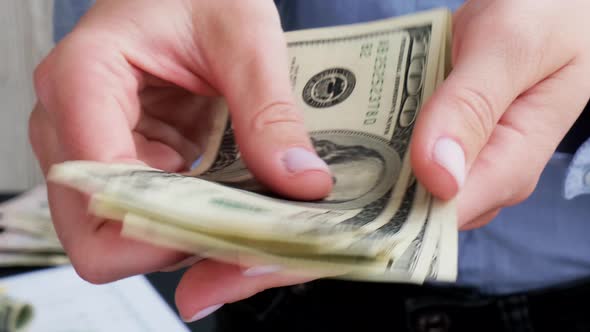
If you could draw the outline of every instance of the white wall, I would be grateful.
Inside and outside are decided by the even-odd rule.
[[[42,181],[42,177],[29,146],[27,129],[28,117],[35,101],[35,97],[31,77],[35,66],[52,47],[52,15],[53,1],[47,0],[0,0],[0,192],[25,190]]]

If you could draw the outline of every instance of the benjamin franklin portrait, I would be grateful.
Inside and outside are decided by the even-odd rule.
[[[353,209],[362,207],[378,199],[394,186],[399,176],[401,169],[401,159],[395,150],[383,139],[367,134],[354,132],[322,131],[311,134],[313,144],[318,154],[328,165],[332,173],[334,186],[332,192],[323,200],[310,203],[301,203],[301,204],[333,209]],[[218,181],[230,186],[263,194],[270,197],[278,198],[256,181],[240,161],[239,165],[234,165],[231,172],[227,172],[227,177],[215,179]]]

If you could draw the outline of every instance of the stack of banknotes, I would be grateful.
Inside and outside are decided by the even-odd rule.
[[[68,264],[69,260],[55,232],[49,210],[45,185],[40,185],[17,197],[0,204],[0,267],[49,266]]]
[[[82,161],[69,161],[54,166],[49,173],[49,180],[78,190],[91,196],[90,213],[122,223],[123,236],[217,260],[245,266],[277,264],[287,273],[301,273],[313,276],[365,281],[422,283],[427,280],[452,281],[457,277],[457,221],[454,201],[441,201],[432,196],[414,177],[410,163],[409,150],[414,125],[422,105],[446,76],[450,68],[450,39],[451,13],[444,8],[410,15],[359,24],[287,32],[290,79],[317,154],[330,166],[334,179],[334,188],[328,197],[319,201],[294,201],[273,194],[254,178],[242,161],[225,104],[219,103],[208,132],[207,147],[198,166],[190,172],[179,174],[143,166]]]

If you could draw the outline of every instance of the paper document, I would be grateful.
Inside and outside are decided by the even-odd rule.
[[[27,332],[107,332],[117,331],[132,332],[159,332],[163,331],[180,332],[190,331],[144,276],[136,276],[103,285],[93,285],[80,278],[71,266],[67,265],[0,279],[0,286],[3,294],[33,306],[33,316]]]

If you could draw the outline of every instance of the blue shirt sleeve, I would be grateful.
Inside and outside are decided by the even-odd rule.
[[[54,0],[53,28],[53,38],[56,43],[60,41],[66,34],[70,32],[84,13],[93,5],[94,1],[92,0]]]
[[[452,10],[456,10],[463,2],[463,0],[418,0],[414,1],[404,0],[340,0],[336,1],[310,0],[274,0],[281,15],[282,24],[285,31],[345,24],[359,23],[374,20],[403,15],[422,10],[431,9],[437,7],[446,7]]]

